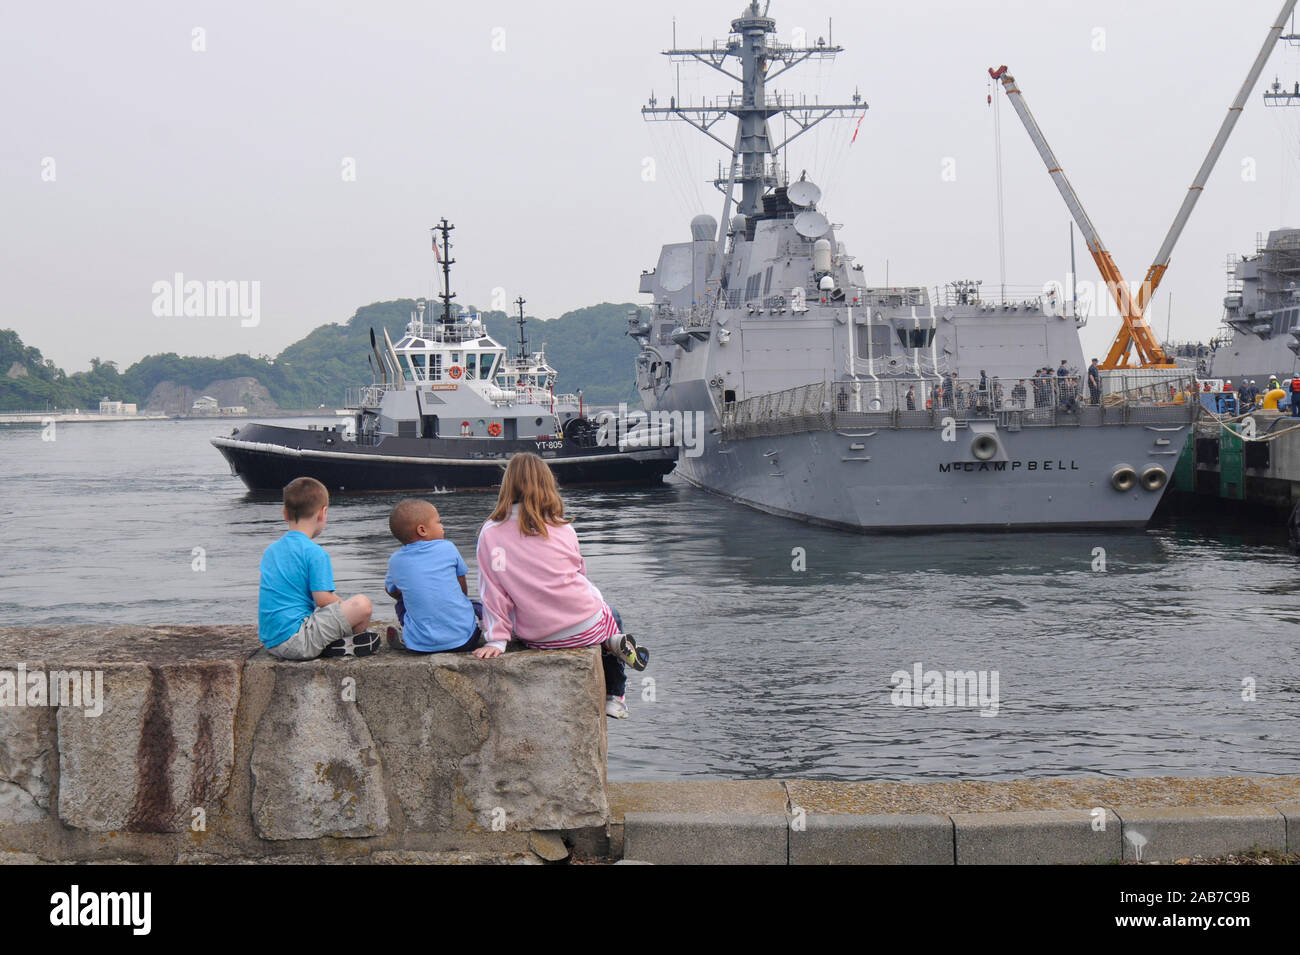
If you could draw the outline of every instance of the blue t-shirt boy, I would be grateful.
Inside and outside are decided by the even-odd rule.
[[[446,539],[421,540],[405,544],[390,557],[385,583],[386,592],[400,591],[405,613],[401,639],[409,649],[424,652],[452,650],[464,646],[472,636],[476,626],[475,614],[469,598],[461,589],[457,578],[467,575],[468,568],[455,545]]]
[[[327,552],[304,533],[291,530],[265,549],[260,565],[259,616],[259,638],[268,649],[285,642],[297,632],[305,619],[317,610],[312,591],[335,591],[331,560]]]

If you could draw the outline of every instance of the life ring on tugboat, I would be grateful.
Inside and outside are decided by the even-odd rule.
[[[449,377],[454,380],[462,378],[463,368],[458,365],[451,365],[448,370]]]
[[[488,425],[487,429],[489,436],[496,437],[500,435],[502,430],[501,425],[497,422],[493,422]]]

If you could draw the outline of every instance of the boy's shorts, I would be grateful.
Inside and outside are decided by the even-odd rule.
[[[352,633],[352,628],[342,610],[342,601],[336,601],[318,610],[305,619],[297,632],[288,640],[268,649],[268,653],[281,659],[290,660],[308,660],[318,658],[325,646]]]

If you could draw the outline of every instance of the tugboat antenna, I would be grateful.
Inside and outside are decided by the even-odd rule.
[[[524,314],[524,306],[526,302],[521,296],[514,301],[519,306],[519,317],[517,321],[519,328],[519,333],[520,359],[527,359],[527,345],[524,333],[525,324],[526,320]]]
[[[443,316],[442,321],[445,326],[453,324],[451,312],[451,300],[456,295],[450,291],[450,266],[455,260],[450,257],[450,249],[449,234],[455,227],[443,217],[438,225],[430,230],[442,233],[442,252],[438,257],[442,265],[443,277],[443,291],[439,296],[443,302]],[[438,253],[437,236],[434,240],[434,252]]]

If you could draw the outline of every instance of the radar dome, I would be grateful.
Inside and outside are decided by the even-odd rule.
[[[710,240],[717,236],[717,220],[709,214],[701,214],[694,217],[690,224],[692,239],[698,241]]]
[[[741,233],[745,232],[747,225],[747,219],[745,215],[739,214],[734,216],[731,223],[732,231],[735,233]]]

